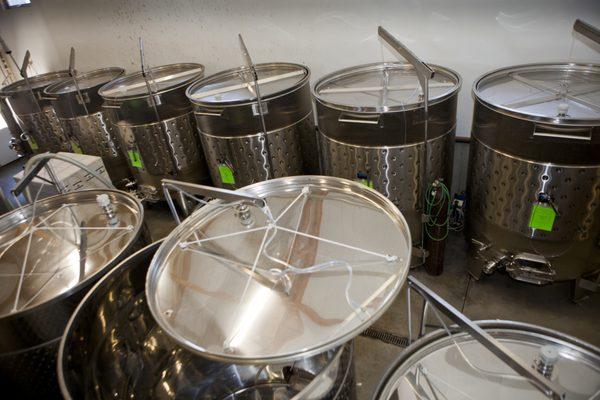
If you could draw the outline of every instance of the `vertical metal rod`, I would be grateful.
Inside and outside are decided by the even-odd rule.
[[[252,76],[255,91],[257,99],[257,106],[262,132],[262,141],[263,151],[267,153],[267,158],[264,159],[263,168],[267,175],[266,178],[270,179],[273,174],[271,170],[271,166],[269,154],[269,149],[267,143],[267,129],[264,114],[263,104],[258,80],[258,75],[254,64],[240,33],[238,37],[243,59]]]
[[[150,75],[151,80],[154,81],[149,70],[146,66],[145,61],[143,39],[139,36],[140,63],[142,76],[144,80],[149,97],[150,102],[152,106],[161,132],[167,144],[170,148],[169,155],[174,168],[173,175],[180,169],[180,164],[175,155],[175,149],[169,134],[163,125],[163,122],[160,116],[154,95],[154,93],[148,80],[147,75]]]
[[[562,389],[556,384],[552,382],[525,363],[505,346],[443,299],[413,276],[409,276],[407,280],[409,287],[418,292],[423,298],[434,306],[442,313],[460,327],[517,373],[530,381],[533,386],[534,386],[547,397],[557,400],[562,400],[565,396]]]
[[[408,341],[409,345],[412,344],[412,320],[411,299],[411,290],[410,285],[407,289],[407,304],[408,332]]]
[[[435,71],[421,60],[409,49],[384,28],[380,26],[378,28],[378,34],[392,49],[395,53],[403,58],[413,66],[423,93],[424,115],[424,143],[421,153],[420,177],[422,200],[422,219],[421,223],[423,226],[425,214],[427,193],[429,185],[428,172],[428,124],[429,80],[434,77]],[[422,225],[421,236],[421,246],[424,250],[425,238],[425,231]],[[423,250],[422,255],[423,264],[426,260],[426,254]]]
[[[74,47],[71,47],[69,61],[69,74],[71,77],[82,105],[85,111],[86,115],[90,115],[84,99],[79,86],[78,81],[76,77],[75,64],[75,51]]]

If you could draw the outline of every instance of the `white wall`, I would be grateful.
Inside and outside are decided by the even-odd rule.
[[[580,61],[600,63],[600,52],[573,38],[571,30],[574,20],[578,17],[600,27],[600,0],[356,0],[222,0],[200,1],[148,0],[32,0],[32,7],[0,11],[0,31],[20,61],[26,49],[31,50],[37,72],[66,67],[69,46],[77,48],[79,71],[114,65],[133,70],[138,67],[137,37],[145,37],[147,58],[152,65],[185,61],[197,61],[206,65],[208,74],[241,64],[236,35],[241,32],[256,62],[290,61],[303,63],[311,67],[314,81],[323,74],[342,67],[393,58],[381,45],[376,36],[377,25],[384,25],[424,60],[452,68],[461,74],[464,81],[459,103],[458,135],[469,136],[472,113],[471,87],[475,78],[486,71],[512,64],[548,61]]]

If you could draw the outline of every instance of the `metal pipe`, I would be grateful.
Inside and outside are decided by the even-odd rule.
[[[595,43],[600,45],[600,29],[597,28],[588,23],[585,22],[577,18],[573,26],[573,30],[581,34]]]
[[[476,340],[516,372],[527,379],[541,392],[547,397],[557,400],[565,399],[565,395],[563,389],[553,382],[549,380],[530,366],[524,362],[507,348],[478,325],[471,320],[414,277],[410,275],[407,280],[410,289],[414,290],[422,296],[426,301],[430,302],[447,317],[468,333]]]

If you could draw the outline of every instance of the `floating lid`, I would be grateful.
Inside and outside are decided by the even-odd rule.
[[[204,65],[193,63],[181,63],[179,64],[173,64],[151,68],[147,74],[150,85],[154,93],[159,93],[183,87],[202,77],[204,73]],[[105,99],[118,100],[124,100],[128,99],[148,96],[147,86],[144,78],[141,72],[136,72],[116,79],[106,84],[99,90],[99,94]]]
[[[78,85],[80,90],[84,90],[96,87],[111,81],[124,73],[125,69],[117,67],[111,67],[94,70],[83,74],[78,74],[76,77]],[[72,78],[53,84],[45,89],[45,93],[52,95],[57,95],[76,92],[77,88],[74,83]]]
[[[377,113],[403,111],[422,107],[422,90],[413,66],[407,63],[386,63],[362,65],[348,68],[326,75],[315,84],[314,93],[317,100],[328,106],[347,111]],[[461,83],[459,75],[448,69],[434,65],[428,65],[435,71],[435,75],[429,82],[429,99],[431,104],[444,100],[458,91]]]
[[[188,88],[186,94],[191,101],[198,104],[213,105],[241,104],[256,101],[256,93],[254,89],[254,80],[248,68],[236,68],[221,72],[201,80]],[[298,64],[286,63],[264,63],[255,65],[260,93],[262,100],[267,100],[291,92],[304,84],[309,78],[309,71],[307,67]]]
[[[85,190],[46,198],[15,210],[0,217],[0,318],[25,311],[68,294],[76,287],[85,283],[113,264],[137,239],[143,221],[143,208],[140,202],[129,194],[115,190]],[[96,198],[101,195],[101,200],[109,203],[115,215],[113,219],[109,219]]]
[[[186,220],[167,237],[153,259],[148,272],[146,288],[150,310],[165,332],[180,344],[204,356],[221,361],[237,363],[262,363],[285,362],[321,353],[352,339],[378,318],[391,303],[406,279],[411,253],[411,240],[408,225],[399,210],[383,195],[356,182],[338,178],[315,176],[295,176],[256,183],[243,189],[244,193],[264,199],[269,208],[263,209],[250,205],[244,210],[222,201],[211,202]]]
[[[0,95],[5,96],[9,96],[11,94],[29,90],[31,85],[31,89],[40,89],[63,80],[69,76],[69,72],[64,70],[63,71],[51,72],[30,77],[26,80],[22,79],[12,83],[0,89]]]
[[[600,124],[600,65],[564,64],[533,64],[509,67],[497,70],[487,74],[478,79],[474,85],[474,94],[483,104],[494,110],[502,112],[518,118],[549,123],[573,125],[595,125]]]
[[[437,331],[420,340],[404,351],[385,376],[374,396],[374,400],[411,399],[508,399],[523,400],[548,398],[527,380],[514,371],[467,333],[459,333],[448,336],[445,331]],[[551,330],[531,325],[508,321],[485,321],[479,323],[485,330],[526,363],[533,365],[540,361],[550,367],[545,371],[552,370],[551,380],[564,388],[566,399],[592,399],[600,390],[600,350],[578,340]]]

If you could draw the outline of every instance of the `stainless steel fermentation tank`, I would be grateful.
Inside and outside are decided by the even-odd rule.
[[[111,179],[116,185],[123,186],[130,175],[127,161],[115,134],[115,128],[108,120],[108,113],[102,106],[103,101],[98,92],[100,87],[123,74],[125,69],[115,67],[99,69],[76,76],[77,85],[71,77],[47,87],[44,92],[45,97],[49,99],[64,131],[72,142],[73,151],[101,157]]]
[[[21,135],[23,131],[18,124],[14,116],[11,108],[7,101],[1,94],[1,88],[0,91],[0,114],[6,123],[12,138],[10,141],[10,147],[12,148],[20,154],[26,154],[31,153],[31,149],[27,141],[23,140]]]
[[[205,182],[210,179],[197,133],[191,105],[185,95],[185,90],[190,83],[202,77],[204,68],[201,64],[172,64],[150,69],[147,73],[147,82],[141,72],[134,73],[116,79],[102,87],[98,92],[104,100],[104,106],[120,140],[123,150],[127,156],[131,171],[138,184],[138,188],[145,198],[152,201],[161,199],[160,181],[164,178],[170,178],[192,182]]]
[[[148,267],[161,242],[156,242],[130,257],[104,277],[85,297],[73,315],[60,344],[58,366],[60,388],[65,399],[144,398],[166,399],[183,398],[230,400],[241,398],[298,399],[353,399],[354,379],[351,343],[325,352],[290,363],[263,365],[222,363],[197,355],[177,344],[157,325],[147,305],[145,286]]]
[[[461,332],[455,327],[447,331],[443,329],[437,330],[423,337],[404,350],[385,374],[371,400],[446,399],[512,399],[516,400],[547,399],[551,397],[540,392],[532,382],[519,375],[467,332]],[[553,382],[559,382],[566,399],[573,398],[593,399],[600,389],[600,349],[578,339],[550,329],[518,322],[496,320],[477,322],[478,326],[533,369],[541,373]]]
[[[255,64],[266,132],[263,131],[257,97],[250,71],[246,68],[231,69],[204,79],[188,88],[187,94],[194,107],[194,112],[208,165],[215,185],[231,189],[239,188],[252,183],[280,177],[307,174],[315,174],[319,172],[318,156],[312,110],[308,68],[302,65],[286,63]]]
[[[480,77],[474,85],[475,104],[468,189],[468,234],[471,248],[470,273],[477,278],[503,267],[514,279],[539,284],[577,278],[600,267],[600,66],[573,64],[533,64],[500,69]]]
[[[4,393],[11,393],[23,398],[56,398],[59,394],[56,372],[56,358],[59,342],[69,318],[86,291],[106,272],[134,250],[143,240],[140,236],[143,220],[143,208],[140,202],[129,194],[113,190],[89,190],[49,197],[3,215],[0,222],[0,389]]]
[[[401,211],[409,223],[414,243],[420,243],[422,224],[424,181],[421,171],[425,132],[423,98],[414,67],[408,64],[394,62],[368,64],[341,70],[321,78],[314,87],[322,171],[324,175],[336,176],[359,181],[379,191],[391,200]],[[456,115],[457,97],[461,82],[458,74],[441,66],[429,65],[436,72],[429,85],[429,115],[427,148],[428,160],[427,166],[428,182],[441,177],[448,187],[451,179]]]
[[[63,151],[72,152],[71,144],[60,123],[49,99],[44,96],[45,87],[69,77],[68,71],[59,71],[39,75],[28,78],[29,85],[25,79],[17,81],[0,89],[0,97],[9,104],[13,111],[16,119],[30,148],[36,153],[47,152],[45,151],[58,152]]]

